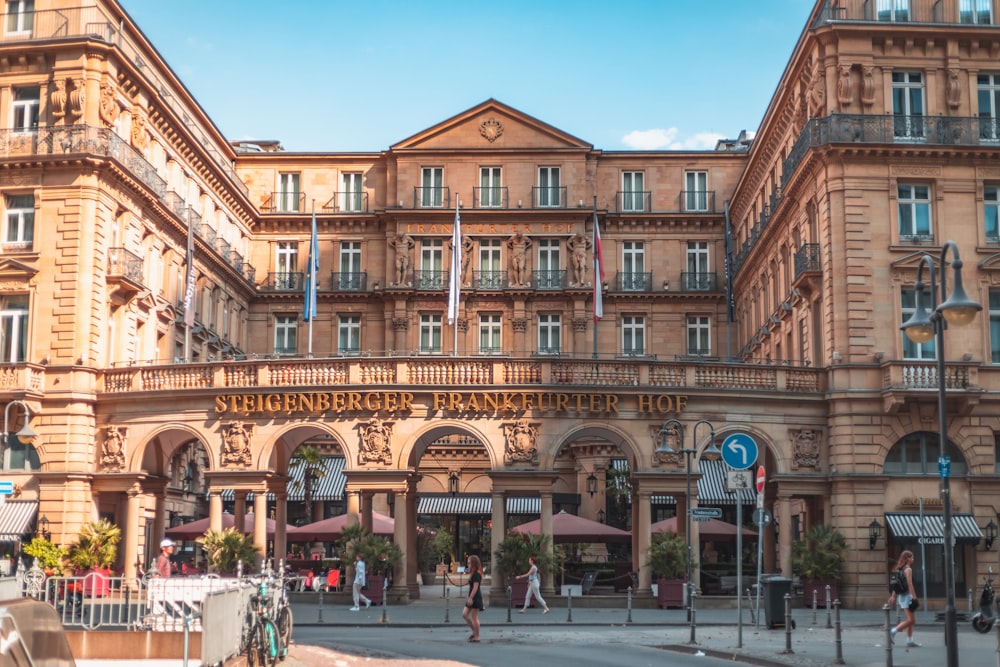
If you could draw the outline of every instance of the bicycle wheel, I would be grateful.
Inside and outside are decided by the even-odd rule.
[[[278,611],[277,618],[277,625],[282,643],[283,650],[281,652],[283,658],[286,653],[292,639],[293,621],[293,615],[289,606],[284,606]]]
[[[247,637],[246,653],[247,661],[249,667],[265,667],[265,653],[264,649],[265,645],[263,625],[258,621],[255,621]]]
[[[261,620],[264,651],[265,667],[274,667],[278,661],[282,651],[282,642],[280,633],[276,624],[270,618],[265,618]]]

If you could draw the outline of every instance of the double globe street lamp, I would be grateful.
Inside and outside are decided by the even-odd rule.
[[[715,443],[715,433],[714,426],[707,420],[699,420],[692,427],[692,444],[690,448],[684,446],[685,441],[684,434],[685,429],[683,423],[677,419],[671,418],[664,422],[660,430],[660,445],[655,452],[660,455],[673,455],[680,454],[685,456],[687,489],[686,500],[686,544],[687,548],[686,597],[689,621],[691,613],[691,600],[693,596],[694,588],[692,577],[692,566],[693,556],[691,538],[692,504],[692,460],[697,453],[697,435],[699,426],[704,425],[709,426],[709,445],[702,454],[702,458],[706,460],[717,460],[723,455]],[[677,441],[681,449],[677,451],[670,447],[669,440],[673,433],[676,433]]]
[[[915,307],[912,316],[900,327],[912,342],[922,344],[935,340],[937,369],[939,433],[939,449],[938,468],[941,481],[940,492],[943,508],[944,571],[946,592],[945,621],[946,667],[958,667],[957,626],[955,599],[954,561],[952,538],[952,506],[950,498],[950,460],[947,449],[946,374],[944,355],[944,333],[948,326],[964,326],[971,323],[982,306],[969,298],[963,287],[961,271],[963,265],[956,244],[948,240],[941,248],[939,263],[940,273],[940,294],[936,280],[934,258],[926,253],[921,256],[915,286]],[[950,295],[947,289],[946,259],[949,249],[953,252],[954,288]],[[922,303],[924,287],[923,272],[926,266],[930,276],[930,312]]]

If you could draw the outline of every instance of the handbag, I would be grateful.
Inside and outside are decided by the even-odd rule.
[[[919,599],[913,596],[907,608],[911,611],[915,611],[919,608],[920,604]]]

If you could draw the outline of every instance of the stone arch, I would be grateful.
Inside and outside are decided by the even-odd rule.
[[[542,466],[552,467],[559,455],[568,445],[583,439],[601,439],[618,448],[628,461],[630,469],[634,471],[643,470],[650,466],[641,454],[641,448],[630,433],[609,423],[604,423],[584,423],[566,433],[558,440],[557,445],[551,452],[543,452],[540,462]]]
[[[738,433],[742,433],[751,436],[758,445],[758,457],[756,465],[765,465],[769,476],[792,471],[792,465],[791,448],[783,448],[775,444],[774,440],[769,433],[751,425],[728,425],[716,431],[716,443],[718,447],[728,436]],[[701,455],[709,443],[705,442],[698,445],[698,460],[701,461]]]
[[[351,450],[344,441],[341,433],[320,421],[286,424],[270,435],[269,439],[261,446],[256,459],[256,466],[260,469],[272,469],[283,475],[287,475],[289,463],[295,451],[304,443],[313,438],[320,436],[328,436],[332,444],[337,446],[345,456],[347,469],[351,467]]]
[[[497,444],[493,441],[475,425],[463,420],[446,419],[436,421],[432,424],[416,431],[402,446],[394,464],[396,469],[416,469],[421,458],[431,444],[443,436],[462,433],[475,437],[483,445],[490,462],[490,467],[495,468],[502,467],[503,456],[502,443],[498,452]]]
[[[126,467],[129,472],[147,472],[165,476],[170,458],[175,450],[182,445],[194,439],[199,440],[206,451],[210,470],[218,469],[217,448],[212,447],[212,440],[203,433],[185,424],[173,422],[159,425],[126,455]]]

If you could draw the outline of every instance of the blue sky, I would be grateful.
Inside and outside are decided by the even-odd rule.
[[[326,152],[378,151],[492,97],[603,149],[711,149],[719,137],[735,138],[742,129],[755,132],[812,7],[812,0],[637,0],[627,4],[609,0],[543,1],[501,0],[490,3],[465,1],[371,0],[350,3],[339,0],[119,0],[228,139],[278,139],[286,150]]]

